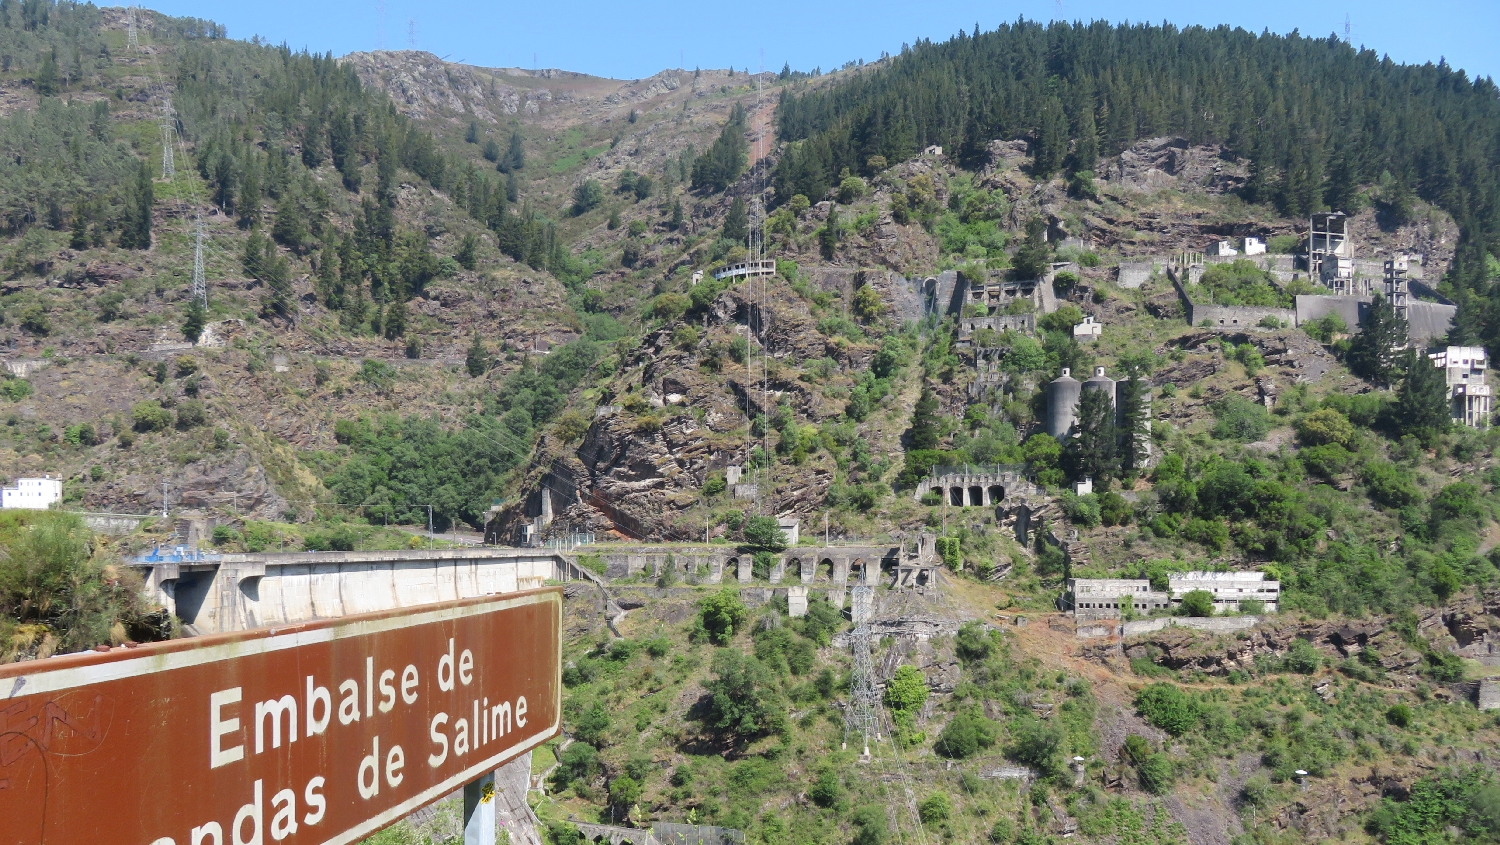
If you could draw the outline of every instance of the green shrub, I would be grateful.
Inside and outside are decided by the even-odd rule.
[[[148,432],[164,430],[172,425],[172,415],[157,400],[149,400],[137,403],[131,408],[132,426],[138,432]]]
[[[13,402],[19,401],[31,395],[33,391],[31,383],[27,379],[6,377],[0,383],[0,393]]]
[[[1302,674],[1314,674],[1321,665],[1322,661],[1321,656],[1309,641],[1298,637],[1292,641],[1284,661],[1285,666],[1290,670]]]
[[[713,656],[712,669],[716,676],[704,683],[709,697],[706,718],[707,726],[732,740],[741,741],[781,731],[785,728],[785,708],[775,677],[759,660],[731,649],[722,649]]]
[[[181,403],[177,410],[176,427],[181,430],[185,430],[205,425],[208,421],[207,409],[203,402],[198,400],[188,400]]]
[[[1053,777],[1063,771],[1062,752],[1064,736],[1060,726],[1032,717],[1025,717],[1010,724],[1011,742],[1004,751],[1010,759],[1033,768],[1044,778]]]
[[[1408,473],[1398,466],[1387,461],[1375,460],[1365,464],[1360,473],[1363,482],[1371,499],[1377,503],[1387,507],[1397,509],[1418,504],[1421,500],[1421,494]]]
[[[1272,426],[1269,412],[1263,405],[1236,394],[1232,394],[1212,404],[1212,409],[1218,419],[1213,430],[1214,436],[1221,439],[1251,442],[1263,439]]]
[[[921,710],[929,697],[929,688],[925,678],[920,670],[910,664],[902,664],[896,671],[884,690],[883,699],[885,705],[894,711],[912,713]]]
[[[1214,615],[1215,607],[1213,596],[1208,590],[1193,590],[1183,594],[1180,606],[1180,611],[1183,616],[1196,617],[1208,617]]]
[[[920,819],[925,825],[937,824],[948,821],[952,813],[952,806],[947,794],[940,792],[934,792],[919,803],[918,810]]]
[[[1354,458],[1353,453],[1337,443],[1328,444],[1304,448],[1298,452],[1298,459],[1308,471],[1326,479],[1332,479],[1346,470]]]
[[[819,774],[808,792],[809,798],[818,806],[826,809],[842,807],[844,800],[844,788],[835,770],[831,768],[824,768]]]
[[[884,845],[889,836],[886,824],[886,814],[884,808],[872,805],[865,805],[856,810],[850,819],[856,830],[851,845]]]
[[[699,604],[700,613],[699,618],[702,629],[706,632],[709,640],[716,645],[727,645],[731,640],[748,615],[748,610],[741,601],[738,592],[728,587],[723,587],[717,592],[702,599]]]
[[[978,714],[965,712],[957,715],[948,723],[940,733],[933,749],[941,756],[951,759],[965,759],[972,756],[981,749],[992,747],[995,741],[994,724]]]
[[[1390,707],[1386,712],[1386,719],[1392,725],[1403,729],[1409,727],[1413,718],[1412,710],[1405,704],[1399,703]]]
[[[1175,778],[1175,766],[1168,756],[1160,752],[1149,754],[1135,766],[1142,788],[1153,794],[1160,795],[1169,792]]]
[[[1174,736],[1181,736],[1198,725],[1202,717],[1202,707],[1196,696],[1171,684],[1155,683],[1147,686],[1137,693],[1134,703],[1139,714],[1153,725]]]

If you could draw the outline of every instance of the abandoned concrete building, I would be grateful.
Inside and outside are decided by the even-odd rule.
[[[1171,600],[1169,594],[1152,590],[1147,579],[1069,579],[1065,584],[1066,591],[1063,597],[1063,610],[1070,611],[1079,619],[1097,619],[1120,618],[1124,603],[1133,611],[1144,614],[1169,609]]]
[[[1170,610],[1181,605],[1183,594],[1200,589],[1213,594],[1215,613],[1234,613],[1243,611],[1242,602],[1253,600],[1262,603],[1262,612],[1275,613],[1279,607],[1280,582],[1267,580],[1262,572],[1187,572],[1170,575],[1167,592],[1153,591],[1147,579],[1068,579],[1060,608],[1071,613],[1078,619],[1102,619],[1119,618],[1126,603],[1134,612],[1144,615]]]
[[[1368,284],[1357,285],[1354,270],[1354,249],[1351,236],[1348,216],[1340,212],[1319,212],[1310,216],[1307,252],[1307,267],[1310,277],[1331,290],[1337,295],[1369,295]]]
[[[1200,572],[1196,571],[1170,575],[1168,586],[1174,605],[1180,605],[1184,594],[1193,591],[1205,591],[1212,594],[1216,613],[1241,611],[1241,602],[1254,600],[1263,603],[1264,612],[1273,613],[1279,608],[1280,582],[1266,579],[1263,572]]]
[[[1444,371],[1453,423],[1473,428],[1488,427],[1492,414],[1492,388],[1486,383],[1487,353],[1483,347],[1449,346],[1427,355],[1433,364]]]

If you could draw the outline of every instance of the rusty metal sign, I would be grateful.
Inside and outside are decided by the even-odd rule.
[[[557,735],[560,715],[561,592],[556,588],[451,602],[325,621],[0,666],[0,843],[84,843],[88,845],[290,845],[356,842]]]

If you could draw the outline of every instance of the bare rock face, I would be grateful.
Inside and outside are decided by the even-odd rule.
[[[467,113],[476,119],[490,123],[498,123],[497,111],[505,115],[536,114],[552,97],[548,89],[523,89],[482,80],[469,66],[447,63],[429,53],[418,51],[379,51],[351,54],[340,60],[351,65],[363,83],[387,93],[403,113],[417,119]]]
[[[1227,193],[1243,185],[1249,174],[1249,161],[1230,157],[1223,147],[1215,145],[1190,145],[1182,138],[1162,137],[1140,141],[1124,151],[1115,161],[1101,165],[1101,177],[1122,186],[1142,191],[1153,191],[1165,188],[1200,190],[1210,193]]]

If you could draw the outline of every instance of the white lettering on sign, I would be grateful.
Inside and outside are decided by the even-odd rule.
[[[221,708],[226,705],[238,703],[241,698],[241,688],[236,687],[231,689],[212,693],[210,697],[210,768],[217,768],[243,759],[244,753],[243,746],[239,745],[225,749],[221,745],[224,735],[239,731],[239,722],[238,718],[221,719]]]
[[[364,678],[346,678],[337,684],[338,701],[315,674],[304,675],[301,701],[292,693],[253,702],[254,754],[261,755],[287,748],[300,740],[328,735],[335,719],[342,726],[380,719],[400,707],[412,708],[418,701],[421,676],[417,665],[406,664],[400,669],[378,667],[374,656],[365,656]],[[449,637],[446,652],[439,655],[435,669],[438,689],[450,699],[429,720],[430,751],[426,762],[434,769],[463,761],[469,755],[527,725],[528,702],[524,695],[493,703],[486,695],[460,701],[460,688],[472,686],[479,680],[472,650],[458,648],[454,639]],[[313,775],[298,791],[295,785],[255,779],[246,802],[232,815],[190,826],[185,841],[166,836],[150,842],[156,845],[265,845],[291,839],[324,821],[329,809],[326,777]],[[241,686],[209,694],[210,769],[246,762],[250,712]],[[400,744],[386,744],[378,734],[372,737],[353,774],[354,786],[361,799],[372,802],[385,790],[397,790],[406,780],[406,753]]]
[[[265,726],[268,719],[271,725],[272,748],[279,748],[282,742],[281,717],[285,714],[288,727],[288,742],[295,742],[297,737],[298,714],[296,700],[289,694],[277,699],[256,703],[256,753],[260,754],[265,752]]]

